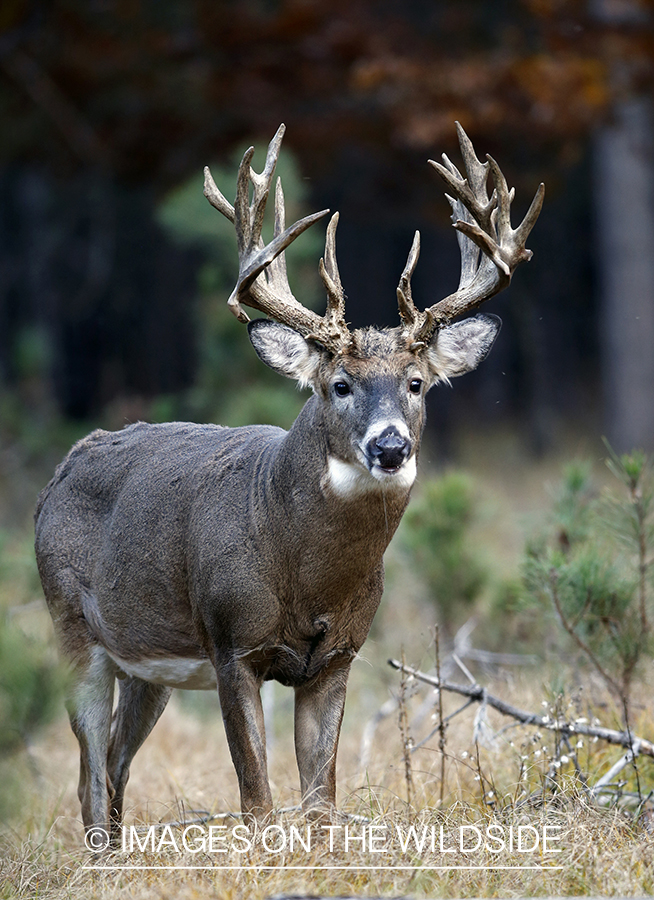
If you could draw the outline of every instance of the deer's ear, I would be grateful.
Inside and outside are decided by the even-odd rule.
[[[475,369],[487,356],[501,328],[501,320],[496,315],[479,315],[444,327],[436,331],[426,354],[435,383],[445,381]]]
[[[301,387],[311,386],[318,369],[320,361],[320,350],[314,343],[307,340],[292,328],[267,319],[258,319],[248,323],[248,331],[251,342],[259,358],[268,366],[279,373],[298,381]]]

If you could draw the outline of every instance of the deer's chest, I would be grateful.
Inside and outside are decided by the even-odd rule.
[[[328,633],[319,633],[308,639],[290,639],[286,642],[280,642],[266,649],[262,662],[264,668],[263,677],[267,680],[273,679],[287,686],[298,687],[314,679],[326,669],[335,666],[348,666],[358,650],[349,637],[334,640]]]
[[[329,606],[319,611],[310,612],[306,609],[296,609],[288,616],[274,638],[267,642],[261,660],[263,678],[273,679],[290,686],[298,686],[312,680],[327,668],[349,665],[366,638],[378,603],[378,597],[366,594],[365,602],[356,602],[353,598],[339,606]]]

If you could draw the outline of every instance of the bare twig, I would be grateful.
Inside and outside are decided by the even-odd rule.
[[[440,791],[440,804],[443,808],[444,800],[445,762],[446,728],[443,716],[442,693],[441,689],[437,687],[438,724],[439,740],[439,748],[441,756]],[[436,675],[439,682],[441,681],[440,652],[440,635],[439,626],[436,624],[434,637],[435,649]]]
[[[471,618],[459,629],[454,638],[454,652],[443,660],[439,647],[440,668],[439,677],[450,672],[455,664],[465,672],[472,685],[476,680],[461,660],[470,659],[487,666],[512,665],[531,665],[536,663],[538,657],[521,654],[508,654],[477,650],[472,645],[470,636],[476,625],[475,619]],[[398,706],[398,697],[394,696],[389,698],[367,722],[362,733],[359,754],[359,768],[362,773],[369,767],[374,736],[381,722],[395,713]],[[414,728],[426,713],[434,711],[431,699],[427,698],[412,720]],[[440,722],[427,736],[411,746],[411,754],[426,744],[440,730]],[[470,699],[457,710],[442,719],[443,724],[447,724],[461,712],[470,706],[476,700]]]
[[[636,783],[639,800],[642,800],[642,795],[640,781],[640,776],[636,760],[637,755],[634,751],[632,742],[631,750],[632,756],[631,760],[636,779]],[[627,731],[631,738],[632,734],[629,717],[629,710],[626,697],[623,698],[624,710],[624,718]]]
[[[578,781],[585,793],[589,796],[588,778],[583,772],[579,763],[578,755],[568,736],[562,734],[562,741],[565,745],[567,753],[573,764]]]
[[[457,665],[468,679],[471,684],[476,684],[474,677],[456,653],[452,653],[452,658]]]
[[[591,605],[592,601],[592,595],[590,590],[588,590],[586,600],[583,606],[579,612],[575,617],[570,624],[572,629],[576,629],[577,625],[583,620]]]
[[[441,726],[440,720],[437,725],[422,740],[411,747],[411,753],[415,752],[426,744],[436,733],[440,732]],[[476,701],[473,699],[469,699],[460,707],[442,720],[443,724],[446,725],[456,716],[472,705]]]
[[[411,740],[409,734],[408,720],[406,706],[406,697],[407,693],[406,684],[407,680],[405,675],[408,674],[403,660],[402,675],[400,689],[399,700],[399,726],[402,740],[404,767],[405,765],[405,776],[407,792],[407,805],[411,807],[413,796],[413,785],[411,763]]]

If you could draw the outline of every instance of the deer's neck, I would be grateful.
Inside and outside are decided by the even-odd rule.
[[[269,486],[276,502],[270,506],[288,521],[304,525],[295,534],[306,535],[306,540],[334,546],[335,552],[360,552],[359,545],[366,545],[365,564],[369,569],[371,557],[381,557],[397,527],[408,502],[413,476],[393,490],[381,485],[350,462],[340,459],[332,452],[320,402],[312,397],[305,405],[291,429],[280,444],[271,462],[268,474]]]

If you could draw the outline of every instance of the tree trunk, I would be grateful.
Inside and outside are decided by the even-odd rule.
[[[601,293],[605,426],[610,441],[616,449],[625,450],[638,446],[647,450],[654,450],[654,173],[652,105],[649,99],[641,97],[624,101],[616,106],[612,123],[602,128],[595,138],[595,184],[598,260]]]

